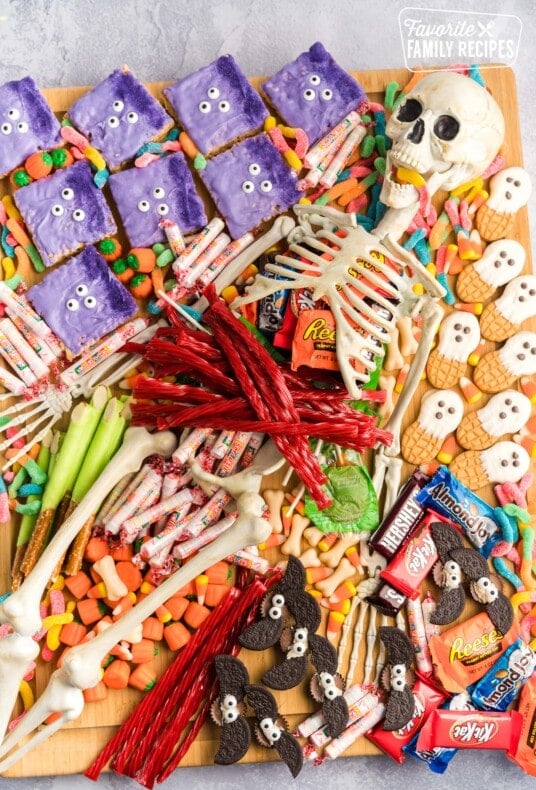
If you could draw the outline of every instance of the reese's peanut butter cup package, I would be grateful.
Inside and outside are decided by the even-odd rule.
[[[464,691],[485,675],[498,659],[517,638],[517,632],[514,624],[505,635],[498,630],[484,611],[431,638],[429,644],[435,675],[445,688],[450,692],[457,693]]]

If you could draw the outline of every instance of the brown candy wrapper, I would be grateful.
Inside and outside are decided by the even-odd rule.
[[[486,674],[500,656],[517,639],[517,631],[515,625],[504,635],[498,630],[484,611],[431,638],[429,644],[435,676],[448,691],[459,694]]]

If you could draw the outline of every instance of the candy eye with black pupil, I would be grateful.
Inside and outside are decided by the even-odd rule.
[[[75,209],[77,210],[73,211],[72,216],[73,220],[77,222],[82,222],[85,218],[85,212],[81,209]]]
[[[315,98],[315,91],[311,89],[306,89],[303,93],[303,98],[307,101],[313,101]]]
[[[116,128],[120,125],[119,119],[115,116],[110,116],[108,119],[107,123],[110,128]]]
[[[214,86],[215,87],[210,87],[207,91],[207,96],[211,99],[216,99],[219,97],[220,93],[218,88]]]
[[[311,74],[309,78],[309,81],[312,85],[316,85],[315,86],[320,84],[321,80],[319,76],[315,74]]]

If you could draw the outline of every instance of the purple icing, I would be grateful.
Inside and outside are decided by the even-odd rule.
[[[110,188],[128,238],[133,247],[146,246],[165,240],[165,234],[159,227],[160,220],[165,217],[178,224],[182,232],[190,232],[198,229],[205,225],[207,220],[203,203],[196,192],[193,179],[182,153],[177,152],[153,162],[145,167],[124,170],[111,176],[109,180]]]
[[[89,343],[99,339],[129,319],[137,310],[136,302],[129,292],[110,270],[105,260],[93,246],[87,246],[82,252],[48,274],[41,282],[30,289],[28,295],[38,313],[42,316],[53,331],[73,354],[77,354]]]
[[[198,171],[226,222],[230,235],[235,238],[256,227],[261,221],[269,219],[277,213],[281,213],[298,201],[301,195],[296,188],[296,175],[287,165],[266,134],[262,134],[243,140],[227,151],[208,161],[205,170]]]
[[[249,82],[231,55],[224,55],[209,65],[191,74],[168,87],[163,92],[177,114],[182,124],[201,152],[205,154],[226,144],[238,137],[259,130],[268,112],[261,99]]]
[[[344,118],[352,110],[357,110],[367,99],[365,92],[355,79],[340,67],[321,43],[317,42],[295,60],[288,64],[263,84],[262,89],[277,111],[290,126],[302,128],[308,134],[309,144],[313,144]]]
[[[117,229],[110,210],[101,191],[94,184],[91,169],[86,162],[80,161],[67,168],[56,171],[53,175],[33,182],[15,192],[14,199],[41,255],[45,266],[51,266],[63,257],[78,250],[83,244],[96,242],[106,236],[116,233]]]
[[[88,137],[93,146],[100,150],[111,168],[116,168],[135,155],[142,145],[162,133],[172,125],[173,121],[158,102],[130,71],[116,70],[81,98],[70,108],[68,115],[76,127]]]
[[[3,175],[23,163],[28,156],[40,149],[47,149],[60,144],[60,125],[32,78],[28,76],[18,81],[7,82],[0,87],[0,175]]]

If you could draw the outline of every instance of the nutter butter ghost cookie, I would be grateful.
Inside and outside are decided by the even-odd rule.
[[[476,226],[482,238],[488,241],[504,238],[512,232],[513,222],[516,213],[527,203],[532,191],[531,181],[527,172],[521,167],[510,167],[501,171],[490,179],[490,196],[487,202],[478,210],[476,218]]]
[[[530,463],[530,457],[525,449],[517,443],[510,441],[502,441],[485,450],[479,451],[470,450],[456,456],[450,465],[450,470],[464,484],[474,489],[478,489],[492,483],[517,483],[529,469]]]
[[[500,297],[485,307],[480,318],[480,329],[483,338],[500,343],[512,336],[517,332],[524,321],[536,315],[536,275],[525,274],[518,277],[508,283]]]
[[[480,340],[480,330],[478,320],[475,315],[461,311],[454,311],[444,319],[440,328],[438,345],[430,354],[426,368],[426,374],[431,386],[441,389],[445,389],[455,386],[465,373],[469,356],[478,347]]]
[[[536,374],[536,332],[522,331],[508,339],[502,348],[482,356],[475,368],[473,378],[477,387],[485,392],[492,393],[500,392],[514,384],[522,376],[531,376]]]
[[[509,434],[513,434],[520,430],[529,420],[532,408],[530,401],[524,394],[512,389],[508,389],[491,397],[487,404],[481,408],[464,416],[456,432],[456,438],[461,447],[467,450],[485,450]]]
[[[466,302],[486,301],[492,297],[498,288],[504,285],[522,272],[525,262],[526,254],[522,245],[513,239],[503,239],[488,245],[483,255],[476,263],[466,265],[457,276],[455,286],[458,297]]]
[[[432,390],[423,395],[420,412],[416,421],[407,428],[402,437],[401,444],[401,452],[404,459],[413,464],[418,465],[426,463],[434,459],[447,436],[456,430],[463,416],[464,407],[462,399],[454,390]]]

